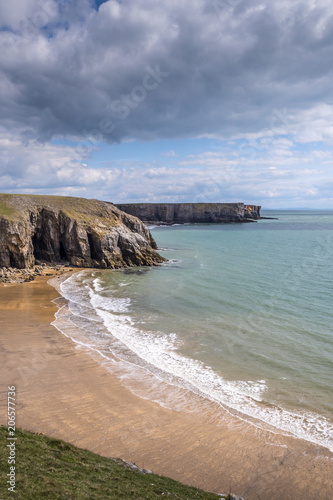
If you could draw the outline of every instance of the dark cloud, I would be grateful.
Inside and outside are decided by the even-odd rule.
[[[18,0],[0,4],[0,191],[79,195],[119,201],[245,201],[270,206],[332,206],[332,166],[333,114],[332,78],[333,10],[328,0],[279,0],[263,3],[252,0],[170,0],[161,3],[154,0],[48,0],[38,3],[34,0]],[[118,142],[189,138],[204,138],[191,142],[192,154],[188,154],[174,141],[163,150],[156,149],[158,160],[151,161],[151,156],[109,161]],[[98,147],[100,142],[110,142],[109,146]]]
[[[1,17],[7,29],[0,33],[1,124],[8,130],[28,138],[46,141],[56,137],[83,137],[94,134],[97,139],[111,142],[126,139],[150,140],[164,138],[210,135],[225,137],[247,133],[255,133],[267,128],[273,109],[287,108],[299,126],[299,111],[314,109],[323,102],[332,103],[332,74],[333,12],[329,1],[276,2],[238,1],[171,0],[159,3],[151,0],[106,1],[49,1],[37,8],[35,2],[21,0],[20,15],[11,4],[3,3]]]

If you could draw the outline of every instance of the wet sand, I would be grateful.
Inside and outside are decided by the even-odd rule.
[[[105,456],[122,458],[139,466],[207,490],[221,493],[231,491],[247,500],[287,500],[331,500],[333,496],[333,453],[303,441],[261,430],[226,414],[223,418],[214,414],[195,412],[178,412],[162,408],[158,404],[139,398],[123,387],[118,379],[106,370],[84,350],[80,349],[51,325],[57,308],[51,301],[59,295],[47,282],[47,278],[42,277],[31,283],[0,286],[0,388],[1,394],[0,423],[6,425],[7,385],[15,385],[17,389],[17,424],[22,428],[60,438]]]

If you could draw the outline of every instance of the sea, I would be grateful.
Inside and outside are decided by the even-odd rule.
[[[309,441],[333,451],[333,211],[285,210],[281,211],[263,211],[262,215],[269,218],[254,223],[196,224],[150,227],[162,255],[169,261],[157,267],[129,268],[121,270],[83,270],[57,284],[61,296],[54,324],[58,330],[75,342],[78,348],[89,351],[106,369],[116,374],[124,385],[140,396],[177,411],[206,412],[209,404],[253,425]]]

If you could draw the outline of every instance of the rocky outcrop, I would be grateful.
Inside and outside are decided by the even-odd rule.
[[[0,283],[18,283],[29,282],[40,276],[54,276],[65,273],[67,274],[75,270],[67,265],[53,265],[42,263],[41,265],[37,265],[33,267],[28,269],[26,268],[22,269],[14,268],[5,268],[7,267],[0,268]]]
[[[140,219],[145,223],[154,224],[171,224],[194,223],[217,223],[240,222],[247,222],[260,219],[260,213],[261,207],[253,205],[244,205],[244,203],[170,203],[138,203],[134,204],[116,204],[119,209]]]
[[[261,206],[251,205],[245,205],[244,208],[244,218],[255,220],[261,219]]]
[[[95,200],[88,200],[80,198],[26,195],[8,195],[0,194],[0,267],[13,268],[32,268],[37,260],[54,263],[68,261],[72,266],[106,268],[118,268],[123,266],[144,265],[155,265],[165,260],[156,251],[156,244],[147,228],[140,220],[121,211],[112,204]]]

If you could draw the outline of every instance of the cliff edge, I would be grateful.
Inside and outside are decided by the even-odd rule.
[[[246,205],[243,203],[135,203],[133,204],[115,204],[119,209],[138,218],[144,222],[152,224],[172,224],[195,223],[219,223],[242,222],[250,222],[261,218],[260,213],[262,207],[253,205]]]
[[[156,252],[156,244],[149,231],[140,220],[123,212],[110,203],[80,198],[51,196],[0,194],[0,267],[32,268],[37,260],[52,263],[67,261],[73,266],[84,267],[109,268],[138,265],[155,265],[166,260]]]

